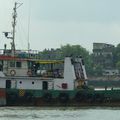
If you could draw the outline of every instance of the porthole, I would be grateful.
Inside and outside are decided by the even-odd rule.
[[[18,82],[21,84],[22,84],[22,81]]]
[[[31,83],[34,84],[34,82]]]

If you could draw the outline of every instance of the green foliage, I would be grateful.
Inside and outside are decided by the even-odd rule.
[[[79,45],[70,45],[68,44],[64,46],[61,46],[61,50],[63,54],[64,58],[66,56],[80,56],[80,55],[84,57],[85,57],[89,56],[89,52],[84,48]]]
[[[93,72],[94,74],[92,75],[97,76],[102,76],[103,71],[103,67],[101,65],[97,65],[93,68]]]
[[[114,54],[113,52],[114,59],[113,60],[116,68],[120,70],[120,44],[119,44],[115,47]]]
[[[116,65],[119,60],[120,62],[120,44],[118,44],[114,51],[114,61]]]
[[[119,71],[120,69],[120,62],[119,60],[116,64],[116,67]]]

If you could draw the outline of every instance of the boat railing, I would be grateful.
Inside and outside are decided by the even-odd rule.
[[[40,59],[40,51],[36,50],[16,50],[16,55],[19,57],[23,58],[27,58]]]
[[[0,49],[0,55],[3,55],[4,53],[4,49]]]
[[[18,57],[23,58],[27,58],[40,59],[40,51],[36,50],[15,50],[15,56]],[[5,49],[7,50],[3,49],[0,49],[0,55],[2,55],[11,56],[12,54],[12,50],[10,49]]]

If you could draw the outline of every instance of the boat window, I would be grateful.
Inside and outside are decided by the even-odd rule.
[[[34,82],[31,83],[34,84]]]
[[[10,67],[15,67],[15,62],[13,61],[10,62]]]
[[[17,68],[21,68],[21,62],[16,62],[16,66]]]
[[[3,66],[4,65],[0,64],[0,71],[3,71]]]
[[[6,88],[11,88],[11,80],[6,80]]]
[[[48,90],[48,82],[47,81],[43,81],[42,86],[43,90]]]

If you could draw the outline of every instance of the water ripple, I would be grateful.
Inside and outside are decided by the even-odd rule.
[[[98,108],[100,107],[94,108],[65,108],[67,107],[59,108],[51,108],[33,107],[0,107],[0,120],[95,120],[99,118],[99,120],[119,120],[120,116],[120,108]]]

